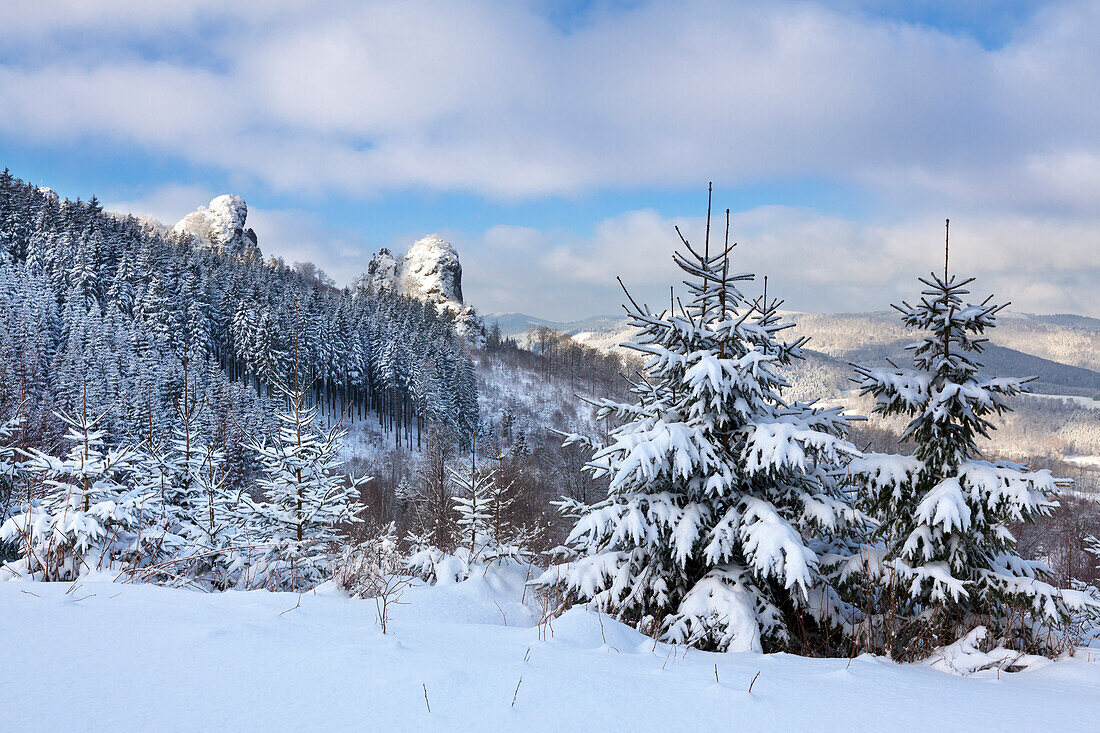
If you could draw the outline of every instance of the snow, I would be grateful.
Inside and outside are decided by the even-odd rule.
[[[1100,469],[1100,456],[1067,456],[1063,459],[1069,463],[1091,469]]]
[[[941,524],[943,533],[950,533],[954,531],[965,531],[970,527],[971,511],[967,503],[958,477],[949,477],[939,483],[924,496],[916,507],[915,516],[919,525],[928,525],[934,528]],[[925,558],[931,557],[932,547],[926,547]]]
[[[368,264],[367,273],[360,278],[366,278],[365,282],[376,291],[388,290],[393,291],[399,290],[400,272],[400,265],[387,248],[383,248],[374,255]]]
[[[979,626],[963,638],[944,648],[933,658],[926,663],[934,669],[962,676],[974,675],[985,673],[999,675],[1000,671],[1011,669],[1015,671],[1025,669],[1035,669],[1051,664],[1050,660],[1044,657],[1026,654],[1002,647],[998,647],[987,651],[982,651],[979,645],[989,635],[985,626]]]
[[[744,580],[745,572],[743,568],[731,565],[713,569],[686,594],[678,609],[677,621],[670,630],[670,636],[676,639],[691,639],[696,633],[705,633],[710,628],[722,629],[724,647],[730,652],[761,651],[760,627],[754,593],[745,587]],[[697,618],[707,620],[703,625],[694,623]],[[695,626],[701,627],[697,632]]]
[[[1024,393],[1026,397],[1049,400],[1053,400],[1065,403],[1069,403],[1079,407],[1096,410],[1100,410],[1100,399],[1096,399],[1080,396],[1052,394],[1033,393]]]
[[[436,234],[431,234],[415,242],[405,255],[401,274],[404,293],[409,296],[447,306],[455,310],[461,310],[463,299],[461,285],[461,268],[458,255],[453,246]]]
[[[517,567],[445,586],[415,585],[394,610],[389,635],[380,633],[372,600],[348,600],[329,586],[304,595],[259,591],[210,594],[152,586],[86,582],[79,585],[20,582],[0,583],[0,627],[7,664],[0,665],[0,689],[5,693],[0,725],[3,730],[363,730],[707,730],[724,720],[742,730],[1017,730],[1023,728],[1065,731],[1091,731],[1100,712],[1100,654],[1035,665],[1014,675],[991,667],[964,678],[958,674],[997,659],[974,651],[972,639],[950,651],[951,669],[942,664],[899,665],[877,658],[815,659],[747,652],[710,654],[659,644],[606,616],[575,607],[549,624],[536,623],[541,614]]]
[[[745,506],[740,531],[745,553],[761,577],[773,577],[781,580],[787,589],[799,588],[804,597],[813,579],[809,568],[817,563],[817,557],[804,543],[800,535],[775,509],[771,503],[752,496],[745,496],[742,501]]]
[[[877,490],[905,485],[912,481],[914,476],[919,472],[923,464],[917,459],[910,456],[878,453],[868,453],[861,457],[855,458],[849,462],[848,469],[851,475],[863,477],[868,484]]]
[[[213,198],[207,207],[201,206],[195,211],[187,215],[173,227],[172,232],[190,235],[197,246],[209,248],[225,248],[236,251],[241,245],[240,241],[247,216],[247,206],[243,199],[235,195],[225,194]]]

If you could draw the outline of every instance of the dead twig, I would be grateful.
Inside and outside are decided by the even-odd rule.
[[[302,595],[303,594],[299,593],[297,602],[295,606],[284,611],[279,614],[281,616],[291,611],[298,609],[300,605]]]
[[[521,676],[514,691],[513,698],[510,706],[514,708],[518,695],[518,691],[522,682],[522,676]]]

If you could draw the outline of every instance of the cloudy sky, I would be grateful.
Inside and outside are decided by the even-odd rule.
[[[617,310],[617,273],[645,299],[666,297],[676,224],[690,237],[701,236],[707,181],[715,181],[715,209],[731,208],[740,268],[770,274],[769,285],[796,310],[876,310],[915,291],[915,277],[942,261],[943,218],[951,217],[953,261],[1022,311],[1100,314],[1100,10],[1098,2],[665,2],[419,2],[356,2],[77,0],[4,0],[0,5],[0,167],[73,198],[96,195],[111,206],[173,222],[220,192],[242,195],[265,253],[318,263],[340,282],[351,281],[379,246],[402,250],[424,233],[438,232],[457,245],[464,265],[467,298],[483,311],[518,311],[564,320]]]

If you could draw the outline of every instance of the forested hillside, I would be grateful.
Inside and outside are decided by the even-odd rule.
[[[308,387],[324,418],[353,421],[374,415],[397,442],[414,442],[429,422],[451,425],[458,435],[469,435],[477,420],[477,390],[475,369],[450,317],[428,303],[364,286],[339,290],[317,276],[315,268],[290,266],[278,259],[263,259],[254,234],[241,221],[203,241],[104,211],[96,200],[70,201],[16,179],[6,169],[0,177],[0,417],[23,416],[22,447],[49,447],[62,431],[52,414],[57,410],[103,416],[101,424],[108,445],[139,443],[179,426],[178,402],[186,381],[197,396],[202,434],[239,460],[242,439],[269,430],[271,384],[295,376]]]

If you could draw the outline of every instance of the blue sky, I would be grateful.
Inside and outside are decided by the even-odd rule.
[[[946,2],[478,2],[237,2],[150,3],[8,0],[0,8],[0,166],[71,197],[96,195],[112,207],[156,216],[169,224],[224,191],[244,197],[265,253],[313,261],[347,283],[381,245],[400,250],[424,233],[439,232],[455,243],[464,264],[467,298],[484,311],[518,311],[562,319],[615,311],[618,273],[644,298],[661,298],[674,274],[668,264],[677,225],[694,237],[701,232],[708,180],[715,181],[715,207],[732,209],[742,268],[767,274],[791,307],[806,310],[868,310],[914,293],[915,278],[938,260],[944,217],[951,216],[958,263],[1023,311],[1100,314],[1095,292],[1100,281],[1100,12],[1096,3]]]

